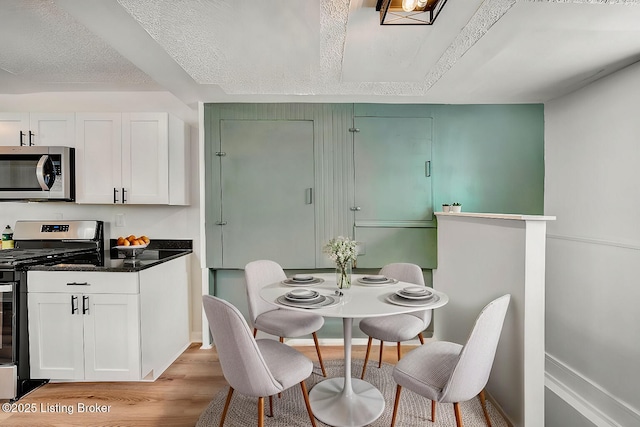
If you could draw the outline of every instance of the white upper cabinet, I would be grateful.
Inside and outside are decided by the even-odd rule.
[[[18,146],[22,145],[27,146],[31,145],[40,146],[59,146],[74,147],[75,135],[75,113],[0,113],[0,145],[8,146],[13,145]]]
[[[127,113],[123,115],[122,128],[122,156],[121,166],[123,195],[123,203],[138,204],[169,204],[169,190],[168,115],[152,113]]]
[[[77,191],[77,203],[117,204],[165,204],[185,205],[189,204],[188,195],[187,167],[188,157],[188,129],[182,121],[165,113],[78,113],[76,129]]]
[[[114,203],[122,201],[121,160],[122,130],[121,113],[79,113],[76,117],[76,203]]]

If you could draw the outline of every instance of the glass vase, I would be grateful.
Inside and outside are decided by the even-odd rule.
[[[350,261],[342,265],[336,265],[336,282],[338,289],[343,290],[349,289],[351,287],[352,273],[352,262]]]

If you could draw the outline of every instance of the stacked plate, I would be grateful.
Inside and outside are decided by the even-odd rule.
[[[398,282],[394,279],[389,278],[383,275],[368,275],[361,278],[357,280],[364,285],[376,286],[394,283]]]
[[[339,299],[330,295],[323,295],[314,290],[306,289],[295,289],[277,298],[276,302],[283,305],[301,308],[316,308],[327,307],[338,303]]]
[[[315,277],[311,275],[301,274],[297,274],[293,276],[282,281],[283,284],[290,286],[308,286],[317,284],[323,282],[323,279]]]
[[[309,303],[316,303],[322,296],[318,292],[314,290],[304,289],[296,289],[289,292],[284,295],[287,300],[296,302]]]
[[[387,301],[397,305],[412,306],[417,306],[426,305],[439,300],[439,297],[432,292],[429,288],[422,286],[410,286],[399,290],[391,294],[387,297]]]
[[[418,300],[424,300],[432,298],[433,294],[429,289],[423,286],[409,286],[395,292],[397,295],[403,298]]]

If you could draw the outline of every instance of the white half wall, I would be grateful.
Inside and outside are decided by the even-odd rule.
[[[511,298],[489,381],[486,388],[499,405],[511,423],[517,427],[538,427],[544,425],[544,283],[546,222],[554,217],[490,214],[438,214],[438,267],[433,273],[434,288],[447,294],[450,300],[447,305],[434,311],[434,335],[436,339],[464,344],[481,309],[491,301],[505,294],[510,294]]]

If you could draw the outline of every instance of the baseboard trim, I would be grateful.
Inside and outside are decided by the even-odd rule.
[[[585,377],[557,359],[547,353],[545,368],[545,386],[595,425],[599,427],[622,427],[634,425],[640,425],[640,412],[625,402],[617,398],[597,384]]]
[[[485,391],[485,393],[486,399],[490,401],[492,405],[500,414],[507,424],[508,427],[514,427],[514,425],[510,418],[505,412],[501,406],[495,399],[488,391]]]

